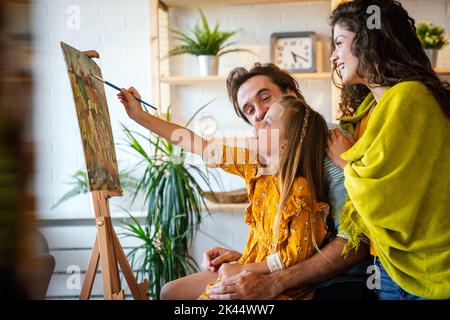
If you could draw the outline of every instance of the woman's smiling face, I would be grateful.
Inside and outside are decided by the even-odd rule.
[[[353,55],[352,51],[352,47],[353,41],[355,37],[355,33],[349,31],[342,25],[336,24],[333,31],[335,49],[330,57],[331,62],[335,65],[339,73],[344,84],[357,84],[364,83],[358,74],[358,58]]]

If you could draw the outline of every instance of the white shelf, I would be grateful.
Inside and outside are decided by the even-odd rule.
[[[319,2],[330,2],[330,0],[269,0],[162,0],[161,2],[168,7],[201,7],[208,6],[231,5],[243,5],[266,4],[291,3],[296,3]]]
[[[217,76],[197,77],[176,76],[170,77],[161,77],[161,82],[164,83],[172,85],[192,85],[205,84],[213,82],[215,83],[219,82],[223,82],[227,79],[226,78],[225,76]]]
[[[171,85],[194,85],[216,83],[225,83],[226,79],[226,76],[218,76],[198,77],[194,77],[177,76],[173,77],[161,77],[161,82]],[[306,79],[315,80],[326,79],[331,80],[331,72],[319,72],[317,73],[298,73],[292,75],[297,79]]]
[[[450,75],[450,68],[436,68],[434,69],[437,74],[440,75]]]
[[[200,76],[192,77],[181,76],[165,77],[161,77],[161,82],[171,85],[197,85],[215,83],[225,83],[226,79],[226,76],[222,76],[215,76],[199,77]],[[331,72],[318,72],[316,73],[297,73],[292,75],[297,79],[302,79],[317,80],[324,79],[331,80]],[[450,75],[450,68],[435,68],[436,73],[439,75]]]
[[[58,215],[59,216],[51,215],[37,216],[37,220],[40,226],[59,225],[88,225],[95,222],[95,217],[92,212],[92,216],[76,212]],[[241,213],[243,214],[249,203],[227,204],[222,204],[207,202],[210,213]],[[113,211],[110,213],[113,221],[129,219],[128,214],[124,211]],[[131,211],[132,216],[141,221],[146,217],[146,211]],[[202,204],[202,211],[206,212],[205,208]]]
[[[227,204],[207,203],[209,211],[212,213],[219,212],[240,212],[244,213],[244,210],[248,207],[249,203],[242,203],[232,204],[234,203]],[[204,209],[203,205],[202,208]]]

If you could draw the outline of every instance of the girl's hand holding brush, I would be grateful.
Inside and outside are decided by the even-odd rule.
[[[123,88],[122,88],[120,93],[118,94],[117,95],[120,101],[124,106],[129,117],[134,120],[138,121],[140,115],[144,113],[141,103],[134,98],[133,96],[137,97],[137,98],[141,99],[141,97],[139,93],[134,87],[130,87],[128,90]]]

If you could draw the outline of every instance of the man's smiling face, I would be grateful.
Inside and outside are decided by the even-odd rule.
[[[283,94],[279,87],[273,83],[269,77],[263,75],[259,75],[251,78],[241,85],[237,93],[237,99],[239,107],[250,123],[254,128],[257,122],[262,121],[273,103],[279,99]]]

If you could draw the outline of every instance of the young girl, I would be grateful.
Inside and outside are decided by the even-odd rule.
[[[267,144],[259,143],[256,151],[223,145],[204,140],[188,130],[150,115],[142,111],[141,106],[131,95],[140,96],[135,89],[123,90],[119,97],[130,117],[148,129],[190,151],[206,157],[209,166],[219,166],[229,173],[238,175],[245,179],[250,204],[245,213],[245,221],[251,227],[243,254],[237,263],[224,264],[211,280],[216,282],[245,270],[253,272],[268,273],[278,271],[314,255],[325,238],[327,229],[326,224],[329,208],[325,202],[327,193],[323,184],[323,161],[327,136],[327,125],[321,115],[313,110],[303,101],[291,96],[285,96],[272,106],[263,120],[256,127],[256,135],[259,142],[266,140]],[[313,288],[304,288],[283,293],[277,299],[311,299],[313,295]],[[173,139],[173,133],[178,129],[186,130],[190,139],[177,140]],[[201,141],[200,148],[195,148],[193,141]],[[205,292],[199,299],[210,299]],[[195,284],[186,279],[186,287]],[[269,140],[278,137],[276,144]],[[212,163],[211,159],[217,159],[217,155],[220,160]],[[272,150],[271,145],[275,145],[277,150]]]
[[[439,79],[432,67],[417,36],[414,21],[397,0],[355,0],[338,5],[331,15],[332,39],[332,51],[331,60],[343,85],[340,107],[344,117],[340,125],[354,136],[355,142],[338,131],[331,131],[328,149],[329,157],[339,166],[344,167],[345,183],[349,197],[340,215],[340,228],[351,237],[344,251],[357,247],[363,236],[370,239],[372,254],[376,256],[376,264],[380,267],[381,285],[378,298],[385,300],[450,299],[450,293],[450,185],[450,154],[448,144],[450,137],[450,84]],[[368,28],[369,6],[380,8],[380,28]]]

